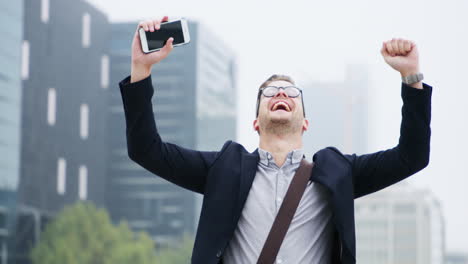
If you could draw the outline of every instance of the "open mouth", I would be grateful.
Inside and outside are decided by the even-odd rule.
[[[291,111],[291,109],[288,103],[284,101],[276,101],[278,102],[274,103],[271,109],[271,111],[283,110],[289,112]]]

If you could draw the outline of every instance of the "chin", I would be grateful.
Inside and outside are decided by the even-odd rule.
[[[271,120],[276,119],[284,119],[291,120],[292,118],[292,117],[291,113],[287,112],[281,113],[276,113],[274,112],[270,114],[270,118]]]
[[[289,117],[281,117],[277,116],[273,116],[270,118],[270,122],[273,123],[277,123],[286,124],[291,122],[289,121],[291,121]]]

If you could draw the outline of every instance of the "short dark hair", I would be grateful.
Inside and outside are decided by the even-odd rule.
[[[266,81],[263,82],[259,88],[257,97],[256,110],[256,117],[258,117],[259,113],[259,107],[261,95],[262,94],[261,89],[267,86],[272,82],[282,80],[282,81],[286,81],[292,84],[293,85],[295,85],[295,83],[293,79],[290,76],[281,74],[273,74],[273,75],[269,77]],[[303,97],[301,94],[301,99],[302,103],[304,118],[305,116],[305,111],[303,99]]]

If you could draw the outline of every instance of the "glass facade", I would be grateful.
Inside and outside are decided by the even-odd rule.
[[[2,158],[0,161],[0,189],[16,190],[18,185],[19,161],[20,131],[21,124],[20,120],[21,106],[21,79],[20,75],[21,63],[22,23],[22,1],[2,1],[0,4],[0,33],[3,37],[0,46],[0,84],[0,151]]]
[[[236,64],[234,54],[224,46],[222,40],[217,38],[214,34],[200,23],[197,28],[197,38],[198,42],[196,53],[197,54],[196,67],[197,72],[196,79],[196,99],[197,109],[196,113],[197,127],[197,134],[196,147],[200,150],[218,150],[226,139],[236,140],[236,100],[237,96],[236,87]]]
[[[15,132],[21,139],[18,191],[17,217],[14,238],[15,253],[11,255],[13,263],[29,263],[28,257],[29,251],[37,240],[46,223],[65,206],[82,199],[93,201],[98,207],[105,204],[105,139],[107,131],[105,110],[108,90],[102,88],[102,58],[107,56],[109,25],[106,15],[85,1],[67,0],[54,1],[43,0],[39,1],[24,1],[24,8],[17,16],[23,21],[19,29],[22,33],[20,43],[16,45],[23,54],[21,67],[8,67],[17,70],[16,77],[21,78],[22,92],[21,100],[17,99],[21,106],[21,133]],[[8,5],[23,1],[9,1]],[[86,41],[84,48],[82,44],[83,36]],[[63,12],[63,10],[73,10],[73,12]]]
[[[21,119],[21,108],[22,88],[21,84],[23,21],[23,1],[0,1],[0,34],[2,38],[0,45],[0,158],[0,259],[1,263],[7,263],[12,247],[9,242],[13,236],[14,225],[14,221],[16,213],[17,191],[19,181],[20,151]]]

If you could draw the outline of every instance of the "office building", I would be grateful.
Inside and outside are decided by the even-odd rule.
[[[444,220],[441,207],[436,197],[428,190],[414,188],[403,182],[378,192],[358,199],[355,204],[357,252],[357,263],[367,264],[374,263],[391,264],[395,263],[428,264],[440,264],[444,263],[445,246],[444,241]]]
[[[40,1],[24,1],[23,23],[21,76],[22,80],[20,177],[18,195],[18,215],[14,239],[16,251],[14,263],[28,263],[27,256],[37,240],[46,223],[56,215],[64,206],[80,200],[90,200],[99,206],[105,206],[106,139],[107,135],[106,120],[106,110],[109,87],[109,57],[107,51],[109,47],[108,22],[106,15],[83,0],[42,0]]]
[[[5,264],[11,255],[12,247],[9,243],[14,229],[14,223],[17,199],[17,194],[19,179],[20,162],[21,108],[22,93],[21,86],[21,57],[23,30],[23,1],[2,1],[0,4],[0,35],[3,36],[0,46],[0,158],[0,263]]]
[[[468,264],[468,254],[463,252],[447,252],[445,256],[445,264]]]

